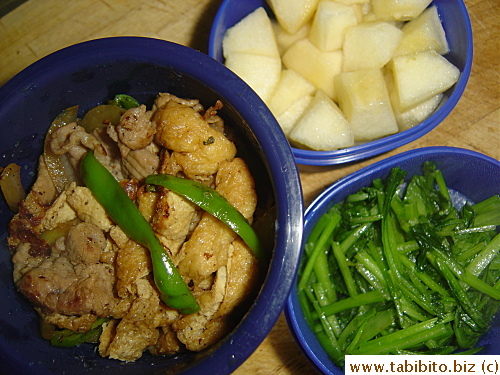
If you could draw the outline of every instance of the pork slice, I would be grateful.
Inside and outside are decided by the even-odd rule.
[[[124,169],[127,173],[128,177],[135,178],[140,181],[144,180],[148,175],[156,173],[159,167],[160,163],[159,157],[156,152],[156,146],[152,145],[151,147],[147,147],[142,149],[135,150],[131,150],[123,160],[123,165]]]
[[[68,329],[77,332],[86,332],[90,331],[98,316],[91,314],[86,314],[79,316],[71,316],[65,315],[58,313],[49,313],[39,308],[37,310],[40,315],[46,323],[52,324],[60,328],[64,329]]]
[[[257,195],[255,189],[255,182],[244,160],[240,158],[236,158],[231,161],[222,161],[216,176],[216,190],[223,196],[251,223],[257,204]]]
[[[239,238],[232,242],[227,268],[228,271],[226,292],[223,300],[218,310],[214,315],[214,319],[221,318],[227,320],[229,325],[234,324],[234,314],[238,319],[238,314],[241,313],[241,308],[244,307],[250,297],[252,297],[256,286],[259,281],[259,270],[257,261],[245,243]]]
[[[225,332],[224,330],[214,329],[207,329],[209,323],[219,308],[223,300],[226,293],[227,277],[227,271],[226,267],[221,267],[217,272],[211,289],[203,292],[197,296],[200,306],[200,310],[196,313],[184,316],[177,320],[172,325],[173,329],[177,331],[177,338],[190,350],[195,351],[199,351],[211,345],[220,339]]]
[[[102,253],[106,247],[107,243],[104,233],[95,225],[88,223],[80,223],[70,228],[66,238],[65,243],[68,259],[74,264],[94,264],[99,263]]]
[[[122,116],[119,123],[116,127],[116,131],[119,139],[123,144],[132,150],[136,150],[144,148],[152,142],[156,129],[155,123],[150,121],[150,113],[146,112],[146,105],[141,105],[136,108],[128,109]]]
[[[117,282],[116,286],[117,292],[120,297],[124,297],[129,294],[133,294],[136,292],[135,287],[135,283],[140,279],[146,276],[152,272],[151,258],[149,252],[149,250],[133,241],[129,240],[125,246],[118,251],[116,262],[116,270]]]
[[[73,183],[67,188],[67,201],[76,213],[78,218],[83,221],[88,223],[92,223],[105,232],[109,231],[114,224],[104,209],[95,198],[91,191],[85,187],[77,186]]]
[[[193,179],[204,180],[217,172],[220,162],[224,160],[231,160],[236,154],[236,146],[220,132],[211,127],[201,114],[197,112],[192,108],[173,101],[169,101],[154,113],[152,120],[156,122],[157,130],[154,141],[172,152],[172,156],[188,178]]]
[[[166,244],[172,255],[175,257],[188,235],[192,231],[195,224],[199,219],[195,205],[186,199],[172,191],[162,189],[156,202],[155,210],[151,224],[154,230],[163,237],[162,242]]]
[[[43,261],[38,267],[32,269],[22,276],[17,285],[19,290],[36,306],[40,307],[49,312],[55,312],[67,315],[77,315],[92,314],[100,316],[108,316],[116,303],[113,290],[114,280],[114,272],[110,266],[101,263],[84,266],[75,266],[64,256],[53,256]]]
[[[109,330],[104,338],[105,342],[101,342],[99,349],[101,354],[110,358],[125,361],[134,361],[142,356],[144,350],[156,344],[160,334],[158,327],[165,323],[166,308],[164,309],[151,280],[143,278],[137,281],[137,296],[131,305],[129,310],[116,326]],[[172,315],[177,316],[176,312],[172,310]]]
[[[100,142],[94,135],[87,133],[85,129],[73,122],[58,128],[52,133],[49,145],[52,152],[56,155],[67,155],[71,164],[76,172],[78,170],[80,161],[89,149],[96,150],[101,154],[105,152]]]

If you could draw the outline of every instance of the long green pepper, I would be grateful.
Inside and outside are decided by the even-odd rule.
[[[199,182],[164,174],[157,174],[146,177],[145,182],[152,185],[159,185],[165,187],[186,198],[229,226],[232,230],[240,236],[253,252],[257,259],[263,260],[265,256],[262,245],[256,233],[244,216],[221,195],[213,189]]]
[[[105,209],[116,224],[132,239],[150,250],[153,268],[154,279],[161,295],[161,300],[168,306],[177,310],[186,315],[199,311],[199,305],[186,284],[149,224],[115,178],[97,159],[92,151],[88,151],[81,161],[80,171],[82,180],[91,191],[97,200]]]

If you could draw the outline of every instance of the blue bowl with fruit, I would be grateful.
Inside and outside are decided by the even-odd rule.
[[[299,164],[324,166],[352,162],[375,156],[411,142],[431,131],[448,116],[458,102],[466,86],[471,71],[473,52],[472,28],[466,7],[461,0],[417,1],[414,9],[404,9],[395,2],[376,0],[364,3],[311,1],[291,6],[287,0],[253,0],[249,1],[225,0],[220,7],[213,24],[209,42],[209,55],[230,68],[246,81],[258,93],[274,114],[291,144],[296,160]]]

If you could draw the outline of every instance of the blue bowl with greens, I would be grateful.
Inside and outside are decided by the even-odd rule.
[[[345,354],[412,354],[448,354],[452,352],[476,353],[460,346],[482,347],[478,354],[499,355],[500,323],[498,288],[491,288],[500,278],[500,256],[493,245],[498,238],[500,179],[500,162],[487,156],[468,150],[449,147],[429,147],[409,151],[386,159],[364,168],[338,181],[326,189],[308,208],[305,213],[304,242],[301,265],[285,310],[287,321],[300,347],[312,363],[325,374],[342,374],[342,360],[336,353],[338,348]],[[388,327],[401,321],[431,323],[419,330],[394,332]],[[397,315],[391,295],[403,296],[408,314]],[[440,346],[425,353],[420,348],[419,340],[433,338]],[[433,202],[440,211],[420,220],[425,204]],[[397,190],[396,196],[404,199],[393,198],[391,206],[378,205],[376,196],[392,196]],[[321,344],[328,336],[323,327],[331,328],[336,337],[336,344]],[[346,303],[364,311],[363,318],[352,319],[357,311],[346,309]],[[315,308],[310,306],[315,292],[326,302],[318,302]],[[395,279],[388,276],[388,269],[400,271]],[[314,249],[325,249],[320,234],[327,236],[326,252]],[[490,198],[490,206],[473,205]],[[429,298],[442,304],[429,306]],[[423,166],[426,161],[426,177],[413,177],[423,175]],[[349,198],[349,202],[340,207],[339,203]],[[491,294],[492,298],[481,294],[477,290]],[[352,228],[350,237],[344,232]],[[390,174],[396,166],[399,172]],[[320,321],[321,312],[326,318]]]

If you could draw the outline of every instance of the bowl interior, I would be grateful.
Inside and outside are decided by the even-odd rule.
[[[433,0],[431,5],[436,5],[441,20],[446,33],[451,52],[446,55],[447,59],[459,69],[461,74],[458,82],[446,92],[441,104],[432,115],[420,124],[410,129],[376,140],[360,144],[344,149],[329,151],[314,151],[292,148],[296,159],[297,163],[307,165],[317,165],[322,166],[340,164],[360,160],[386,152],[413,141],[417,139],[430,131],[443,121],[457,104],[466,86],[471,70],[473,54],[473,41],[472,30],[467,10],[462,0]],[[209,41],[209,55],[223,63],[222,40],[226,30],[235,24],[256,8],[263,6],[269,11],[265,0],[251,0],[242,2],[238,0],[224,0],[220,7],[213,24]]]
[[[442,170],[448,186],[452,191],[453,204],[457,207],[461,207],[466,202],[474,203],[500,193],[500,162],[472,151],[449,147],[429,147],[409,151],[389,158],[358,171],[333,184],[322,193],[306,210],[303,237],[305,242],[318,220],[332,205],[345,199],[348,195],[356,192],[362,187],[369,186],[374,178],[386,178],[391,168],[398,166],[407,172],[407,179],[416,174],[421,174],[422,163],[428,160],[434,161],[438,168]],[[308,327],[298,300],[296,283],[294,283],[285,311],[288,323],[297,341],[306,355],[319,370],[326,374],[343,374],[342,370],[331,361],[312,331]],[[479,354],[500,354],[500,349],[497,344],[500,336],[500,314],[497,314],[487,334],[479,341],[478,346],[486,346]]]
[[[23,185],[28,189],[36,176],[36,169],[45,133],[56,115],[69,106],[80,105],[80,114],[120,93],[129,94],[150,107],[157,92],[169,92],[181,97],[199,99],[206,109],[220,99],[225,107],[218,113],[233,131],[239,154],[246,159],[255,178],[259,197],[258,216],[270,213],[279,226],[274,227],[272,219],[265,239],[273,256],[255,303],[251,306],[243,319],[230,335],[214,346],[199,353],[189,353],[168,357],[156,357],[146,354],[134,363],[123,363],[98,357],[93,345],[85,344],[75,348],[63,349],[53,347],[40,337],[37,315],[30,304],[16,291],[12,279],[12,264],[6,243],[8,223],[12,215],[2,198],[0,202],[0,258],[1,276],[0,295],[3,301],[0,308],[0,373],[39,374],[62,373],[69,370],[76,374],[144,374],[146,370],[164,374],[182,372],[191,373],[210,372],[220,374],[229,374],[246,359],[267,335],[282,311],[291,285],[291,277],[297,268],[302,222],[302,197],[298,174],[292,153],[278,125],[266,107],[247,85],[221,65],[204,54],[176,44],[158,40],[142,38],[108,38],[84,43],[61,50],[39,61],[19,74],[0,89],[0,120],[2,136],[0,140],[1,165],[14,162],[22,166]],[[277,194],[285,190],[289,194]]]

